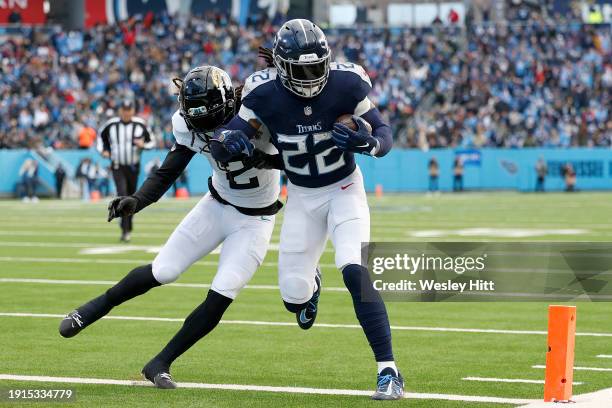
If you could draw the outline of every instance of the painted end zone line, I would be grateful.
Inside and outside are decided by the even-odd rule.
[[[612,368],[589,367],[574,367],[574,370],[579,371],[595,371],[608,372],[612,372]],[[545,365],[533,365],[532,368],[545,369]]]
[[[370,396],[373,391],[342,389],[332,389],[297,387],[286,387],[251,385],[226,384],[187,383],[178,383],[178,388],[197,389],[211,389],[241,391],[252,391],[285,393],[331,395]],[[150,382],[108,379],[85,378],[75,377],[55,377],[20,375],[0,374],[0,380],[62,383],[85,384],[117,385],[130,386],[145,386],[149,387],[153,386]],[[414,393],[407,393],[406,397],[414,399],[425,399],[476,402],[498,403],[513,404],[526,404],[537,401],[532,399],[506,398],[498,397],[474,396],[469,396],[446,394]]]
[[[470,381],[489,382],[512,383],[518,383],[539,384],[544,384],[544,380],[519,379],[514,379],[494,378],[472,377],[465,377],[461,380]],[[584,382],[573,382],[573,385],[582,385]]]
[[[493,329],[450,328],[438,327],[398,326],[392,325],[391,329],[396,330],[415,331],[438,332],[473,333],[504,334],[509,334],[544,335],[548,333],[542,331],[501,330]],[[103,319],[116,320],[149,321],[172,322],[183,322],[184,318],[145,317],[135,316],[120,316],[113,315],[103,317]],[[258,321],[230,320],[221,320],[221,323],[226,324],[265,326],[289,326],[293,327],[297,324],[293,322]],[[0,317],[23,317],[46,318],[64,318],[64,314],[25,313],[17,312],[0,312]],[[316,327],[327,328],[354,329],[361,329],[361,326],[356,324],[335,324],[317,323]],[[612,333],[576,333],[577,336],[612,337]]]

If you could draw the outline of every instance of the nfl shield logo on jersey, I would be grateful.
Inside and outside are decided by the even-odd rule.
[[[308,106],[304,107],[304,113],[307,117],[308,116],[312,115],[312,108],[311,106]]]

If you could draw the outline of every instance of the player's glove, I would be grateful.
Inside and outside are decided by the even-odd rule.
[[[138,201],[135,197],[131,196],[122,196],[114,198],[109,204],[108,209],[108,223],[115,218],[133,215],[136,211]]]
[[[260,150],[255,149],[252,156],[251,161],[252,166],[258,169],[277,169],[282,170],[283,168],[282,158],[279,154],[273,155],[268,154]]]
[[[373,156],[378,151],[379,145],[378,140],[370,134],[364,119],[358,116],[352,116],[353,120],[359,129],[353,130],[341,123],[335,123],[331,134],[334,142],[339,149]]]
[[[233,156],[237,156],[241,154],[244,154],[248,156],[252,156],[253,151],[254,147],[248,137],[243,131],[239,130],[225,130],[221,132],[218,141],[222,143],[227,152]]]

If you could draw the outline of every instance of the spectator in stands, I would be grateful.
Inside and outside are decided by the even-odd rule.
[[[576,191],[576,173],[571,163],[567,163],[563,168],[562,172],[563,174],[565,185],[565,192],[572,192]]]
[[[338,61],[354,61],[364,66],[372,79],[373,88],[370,97],[392,125],[396,144],[406,147],[434,148],[439,147],[612,146],[611,106],[612,70],[609,27],[587,25],[578,22],[573,14],[554,16],[548,10],[550,2],[509,2],[508,17],[521,23],[495,26],[480,23],[489,20],[493,9],[492,0],[472,0],[473,21],[463,33],[458,24],[438,24],[434,27],[394,29],[353,28],[350,32],[329,30],[328,39]],[[117,25],[98,26],[81,32],[42,32],[7,38],[0,46],[0,148],[48,147],[59,148],[79,148],[81,124],[102,123],[117,113],[117,101],[126,94],[137,96],[141,110],[138,115],[144,118],[155,134],[161,134],[177,105],[169,78],[180,76],[193,66],[205,63],[223,66],[237,83],[264,64],[256,58],[258,45],[270,45],[275,29],[268,21],[262,20],[248,27],[240,27],[229,18],[218,21],[196,16],[186,21],[164,15]],[[163,141],[170,145],[172,138],[166,127]]]
[[[452,7],[449,11],[447,18],[449,23],[452,24],[457,24],[459,21],[459,17],[460,17],[457,11],[453,8]]]
[[[56,196],[57,198],[61,198],[62,196],[62,192],[66,174],[65,170],[62,164],[58,164],[54,173],[56,192]]]
[[[455,157],[453,164],[453,192],[460,192],[464,190],[463,183],[463,177],[464,167],[462,161],[459,157]]]
[[[436,158],[432,157],[428,163],[429,183],[429,192],[435,192],[439,190],[439,182],[438,184],[439,176],[439,164]]]
[[[33,159],[26,159],[22,165],[20,169],[19,174],[21,178],[21,189],[23,192],[23,198],[22,198],[24,202],[38,202],[38,198],[36,195],[36,190],[38,183],[38,162]]]
[[[17,11],[16,10],[12,10],[8,17],[8,20],[7,20],[9,24],[17,24],[21,23],[22,19],[22,18],[21,14]]]

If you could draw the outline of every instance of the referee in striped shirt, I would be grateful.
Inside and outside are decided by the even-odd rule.
[[[134,116],[135,110],[133,102],[125,99],[121,104],[119,110],[119,116],[111,118],[102,127],[99,132],[98,149],[105,158],[110,158],[112,163],[112,172],[118,196],[128,196],[134,194],[137,189],[137,183],[140,167],[140,156],[143,149],[153,147],[152,137],[143,119]],[[122,232],[121,241],[129,242],[132,229],[132,216],[121,217],[120,225]]]

